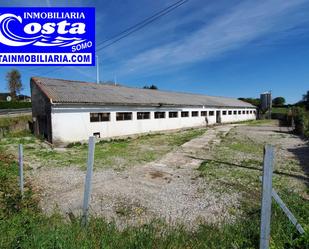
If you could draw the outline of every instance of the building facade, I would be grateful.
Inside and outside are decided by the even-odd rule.
[[[145,89],[130,88],[121,86],[105,85],[98,85],[93,83],[77,82],[63,80],[42,78],[31,78],[32,109],[35,126],[35,133],[44,136],[49,142],[58,143],[65,143],[85,140],[92,135],[102,138],[106,138],[136,134],[203,126],[219,123],[229,123],[256,119],[256,108],[250,104],[235,99],[202,95],[169,92]]]

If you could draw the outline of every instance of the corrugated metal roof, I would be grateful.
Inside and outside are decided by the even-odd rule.
[[[53,103],[65,103],[70,104],[81,103],[119,105],[128,105],[161,106],[167,105],[180,106],[202,106],[225,107],[255,107],[252,105],[234,98],[218,97],[196,94],[173,92],[157,90],[143,89],[129,87],[101,84],[83,82],[59,79],[55,79],[39,77],[34,77],[30,80],[34,83],[51,99]]]

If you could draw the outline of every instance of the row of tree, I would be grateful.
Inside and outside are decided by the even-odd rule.
[[[261,103],[261,102],[260,98],[238,98],[238,99],[246,102],[258,107],[260,107]],[[284,97],[277,97],[272,100],[272,105],[275,107],[281,107],[285,105],[286,101]]]

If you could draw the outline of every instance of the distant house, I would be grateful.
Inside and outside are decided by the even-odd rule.
[[[16,99],[18,101],[27,102],[31,102],[31,97],[26,95],[21,94],[17,96]],[[9,93],[0,93],[0,101],[8,101],[7,98],[8,97],[12,95]]]
[[[32,113],[35,124],[35,133],[44,136],[49,142],[71,142],[85,140],[90,136],[95,136],[103,138],[167,130],[204,126],[208,124],[223,123],[256,119],[256,107],[248,103],[232,98],[209,96],[205,95],[132,88],[128,87],[57,79],[33,77],[31,82]]]
[[[10,96],[10,93],[0,93],[0,101],[7,101],[7,97]]]
[[[19,101],[26,102],[31,102],[31,97],[26,95],[21,94],[17,96],[17,100]]]

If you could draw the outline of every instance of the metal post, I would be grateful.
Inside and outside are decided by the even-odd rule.
[[[262,188],[261,216],[260,235],[260,249],[269,249],[270,227],[271,211],[272,189],[272,176],[273,170],[274,152],[273,147],[270,145],[266,145],[264,151],[263,177]]]
[[[23,170],[23,148],[22,144],[19,144],[19,158],[18,156],[19,162],[19,183],[21,195],[22,197],[24,192],[24,187]]]
[[[291,222],[296,228],[300,234],[303,234],[305,232],[301,225],[300,225],[295,217],[282,200],[274,189],[272,189],[272,195],[275,200],[287,216],[288,218]]]
[[[95,138],[96,137],[93,136],[89,137],[88,159],[87,166],[87,170],[85,182],[84,197],[83,204],[83,208],[82,225],[84,225],[84,227],[87,223],[88,215],[89,205],[91,194],[92,180],[93,170],[94,158],[95,142]]]
[[[303,234],[305,232],[302,226],[298,222],[294,215],[293,214],[286,205],[280,197],[275,190],[276,189],[272,189],[272,196],[277,203],[286,215],[290,221],[296,228],[300,234]],[[260,177],[260,181],[262,181],[262,177]]]

